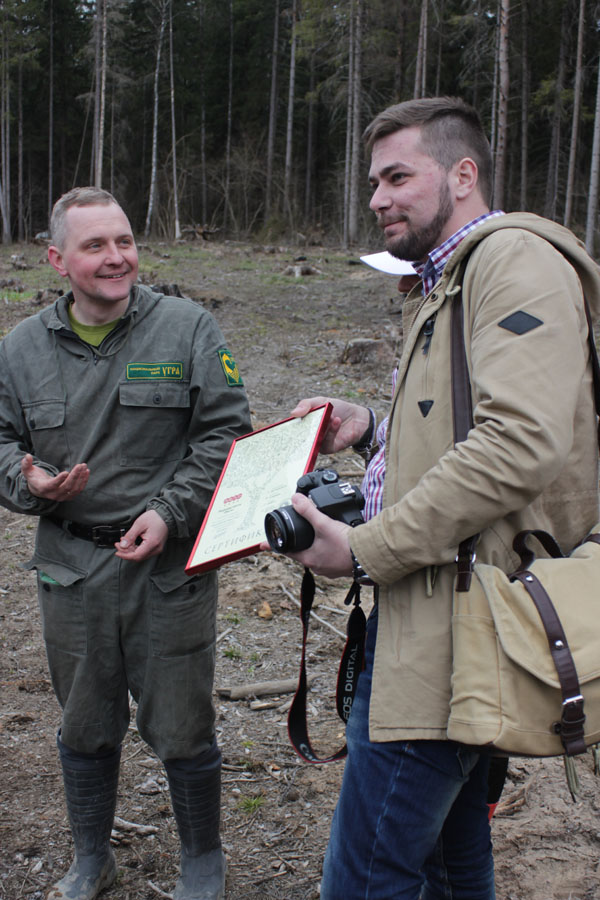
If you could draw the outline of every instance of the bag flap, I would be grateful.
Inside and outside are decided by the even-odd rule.
[[[565,632],[581,684],[600,676],[600,545],[589,541],[576,549],[570,557],[559,559],[538,559],[530,567],[552,600]],[[524,586],[519,581],[511,582],[503,572],[494,566],[476,563],[475,570],[488,600],[501,646],[509,657],[540,680],[553,687],[561,687],[540,616],[534,603]]]

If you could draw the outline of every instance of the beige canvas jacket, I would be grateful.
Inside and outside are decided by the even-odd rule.
[[[404,346],[388,424],[383,512],[352,532],[351,547],[368,574],[380,585],[379,621],[370,712],[370,736],[375,741],[403,739],[445,739],[449,709],[451,662],[451,613],[456,551],[461,540],[480,532],[477,558],[511,572],[519,561],[512,549],[512,538],[519,530],[535,527],[550,531],[567,552],[598,522],[598,449],[582,285],[595,319],[600,311],[600,270],[573,235],[561,226],[530,214],[518,213],[488,220],[464,239],[444,268],[442,277],[425,299],[415,287],[403,307]],[[474,426],[465,442],[453,447],[450,359],[450,314],[452,297],[462,279],[465,342],[471,380]],[[433,335],[427,347],[422,329],[433,319]]]

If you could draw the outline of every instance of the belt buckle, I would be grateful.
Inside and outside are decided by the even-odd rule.
[[[125,533],[127,529],[125,526],[99,525],[91,527],[92,539],[98,548],[111,548]]]

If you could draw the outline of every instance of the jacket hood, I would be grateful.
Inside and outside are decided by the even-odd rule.
[[[517,212],[498,217],[491,218],[478,227],[465,238],[447,263],[445,273],[451,276],[451,283],[457,278],[460,264],[483,238],[495,231],[508,228],[515,228],[528,231],[542,238],[551,244],[564,256],[577,272],[594,321],[600,319],[600,267],[589,255],[583,243],[570,230],[555,222],[533,214],[522,212]]]

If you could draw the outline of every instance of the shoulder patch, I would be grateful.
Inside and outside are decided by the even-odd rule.
[[[219,351],[220,360],[226,379],[228,386],[243,386],[243,382],[238,367],[229,350],[223,349]]]
[[[500,327],[519,335],[523,334],[538,327],[544,323],[541,320],[523,311],[517,311],[498,323]]]
[[[155,381],[179,381],[183,380],[183,363],[178,361],[170,362],[142,362],[128,363],[126,376],[128,380]]]

